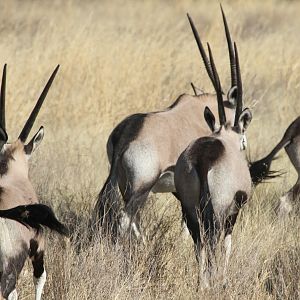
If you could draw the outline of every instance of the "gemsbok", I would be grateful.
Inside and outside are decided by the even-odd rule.
[[[280,217],[289,214],[293,210],[294,206],[297,207],[296,201],[299,199],[300,193],[300,117],[297,117],[289,126],[285,132],[282,138],[269,154],[262,159],[252,164],[250,168],[256,169],[255,173],[259,174],[257,181],[261,180],[261,178],[264,178],[266,173],[272,174],[272,171],[270,171],[271,162],[279,151],[284,148],[292,164],[297,172],[298,176],[297,180],[293,187],[285,194],[281,196],[279,204],[277,208],[277,212]]]
[[[139,210],[144,204],[150,192],[157,193],[163,193],[172,192],[176,197],[176,190],[174,184],[174,166],[180,154],[193,139],[211,134],[203,118],[199,118],[207,105],[213,113],[217,113],[216,94],[201,93],[200,95],[191,95],[183,94],[169,107],[161,111],[135,114],[127,117],[113,129],[107,141],[107,153],[110,164],[110,172],[99,194],[93,216],[94,224],[100,225],[104,228],[111,227],[113,234],[122,233],[131,230],[137,237],[141,237],[139,225]],[[227,99],[223,98],[226,113],[230,121],[234,118],[236,102],[235,102],[237,90],[236,88],[237,78],[234,55],[234,50],[225,16],[222,9],[222,14],[230,60],[231,78],[231,88],[227,95]],[[207,72],[213,84],[215,83],[211,66],[192,20],[188,18]],[[118,187],[125,202],[125,207],[119,215],[121,204],[117,193]]]
[[[217,242],[220,238],[223,229],[225,236],[225,271],[231,250],[231,234],[240,209],[250,196],[252,184],[245,151],[244,134],[252,119],[252,114],[248,108],[243,109],[242,90],[242,85],[237,47],[234,42],[235,64],[237,80],[236,108],[234,122],[227,120],[223,102],[222,90],[209,43],[208,50],[213,73],[214,85],[217,97],[219,120],[220,126],[216,124],[214,115],[207,106],[204,111],[204,117],[212,133],[213,134],[193,140],[180,156],[176,164],[174,178],[177,195],[180,201],[183,215],[194,242],[197,260],[201,259],[202,275],[204,284],[208,285],[211,268],[211,260],[206,251],[208,247],[213,254]]]
[[[35,120],[58,70],[59,66],[56,67],[40,96],[35,106],[16,141],[8,143],[8,136],[6,131],[5,116],[6,64],[3,70],[0,99],[0,218],[0,299],[6,299],[13,300],[17,299],[16,282],[27,258],[31,259],[33,267],[33,272],[35,288],[35,299],[40,300],[46,279],[46,272],[44,268],[44,237],[41,225],[46,226],[62,234],[67,234],[67,229],[55,217],[51,209],[44,205],[38,204],[38,199],[34,189],[28,176],[28,162],[32,154],[41,142],[45,133],[42,126],[28,143],[25,143],[29,135]]]

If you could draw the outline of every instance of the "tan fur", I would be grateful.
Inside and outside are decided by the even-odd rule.
[[[203,262],[205,238],[200,229],[201,225],[207,231],[209,244],[213,252],[214,250],[216,239],[220,238],[220,229],[224,229],[225,233],[225,240],[226,253],[224,273],[225,275],[231,248],[231,233],[238,214],[241,207],[250,197],[251,193],[251,178],[246,158],[244,149],[241,144],[241,136],[243,131],[248,127],[243,125],[238,128],[232,128],[230,121],[226,125],[219,128],[214,128],[214,133],[209,136],[197,139],[189,144],[189,145],[180,156],[176,164],[174,178],[177,196],[180,201],[184,218],[189,229],[195,244],[196,256],[202,262],[201,275],[205,282],[210,271],[203,268]],[[249,113],[245,110],[245,114]],[[240,118],[243,118],[242,113]]]
[[[239,135],[230,129],[222,129],[222,132],[219,138],[222,142],[226,149],[225,154],[222,158],[226,163],[217,164],[212,171],[208,173],[208,181],[211,192],[211,198],[216,216],[219,216],[220,220],[228,217],[227,213],[233,201],[235,195],[235,191],[244,190],[249,198],[251,193],[251,179],[245,154],[245,151],[240,151],[240,139]],[[227,194],[232,190],[232,194]],[[218,174],[217,177],[213,175]]]
[[[0,210],[10,209],[19,205],[38,203],[37,197],[33,187],[28,177],[28,160],[24,151],[24,145],[18,140],[11,144],[6,144],[3,150],[9,159],[7,173],[0,177],[0,185],[1,189],[0,202]],[[16,257],[24,251],[28,251],[30,246],[30,241],[33,239],[37,241],[40,250],[43,250],[44,244],[43,238],[41,235],[37,234],[35,230],[29,229],[16,221],[0,218],[0,271],[5,270],[5,269],[10,258]]]
[[[215,95],[207,94],[197,96],[185,95],[187,94],[181,96],[178,104],[174,108],[153,114],[147,118],[144,126],[136,141],[148,139],[151,144],[156,146],[157,150],[160,154],[160,169],[163,171],[168,167],[175,164],[180,154],[192,140],[199,137],[209,135],[210,131],[204,119],[203,114],[205,107],[208,106],[216,116],[217,114],[217,107]],[[229,116],[234,116],[232,109],[227,109],[226,112]],[[169,133],[169,135],[165,137],[165,133]]]
[[[131,143],[129,148],[126,152],[129,157],[137,152],[143,152],[143,148],[146,155],[142,155],[141,160],[145,164],[137,163],[138,169],[136,171],[141,173],[140,180],[134,188],[138,188],[144,185],[145,174],[149,173],[149,177],[153,178],[157,175],[155,170],[162,172],[171,166],[174,166],[179,156],[191,141],[202,136],[209,135],[211,132],[204,119],[203,114],[205,107],[208,106],[216,116],[217,112],[216,96],[212,94],[205,94],[197,96],[193,96],[184,94],[179,99],[178,103],[172,108],[157,113],[149,114],[146,119],[143,127],[139,133],[138,137]],[[226,108],[226,115],[233,121],[235,110]],[[144,160],[148,160],[152,168],[150,170]],[[156,170],[153,169],[154,162],[156,165]],[[151,157],[147,156],[151,152]]]
[[[109,160],[112,166],[107,180],[99,194],[93,217],[95,223],[102,222],[106,222],[104,217],[108,213],[103,211],[107,209],[111,215],[113,211],[109,209],[107,191],[115,191],[119,187],[125,203],[125,212],[130,220],[137,215],[139,210],[144,204],[150,191],[157,193],[176,192],[174,181],[174,167],[179,156],[189,143],[196,138],[210,134],[210,130],[204,119],[204,110],[207,105],[217,115],[216,94],[203,94],[196,96],[183,94],[171,106],[164,110],[145,114],[142,116],[131,116],[119,124],[112,132],[107,143],[107,152]],[[229,120],[233,120],[235,109],[229,108],[225,108]],[[120,205],[119,201],[115,198],[114,205]],[[117,219],[114,215],[109,219]],[[227,100],[227,106],[232,107]],[[126,138],[127,134],[129,139],[127,144]],[[128,120],[133,117],[135,121]],[[131,128],[133,125],[138,127]]]
[[[251,179],[245,154],[245,152],[240,150],[240,140],[238,134],[231,130],[230,126],[227,125],[228,129],[222,128],[221,133],[218,137],[222,142],[226,150],[221,160],[227,163],[218,163],[209,171],[207,176],[210,193],[214,211],[219,220],[226,218],[234,198],[236,191],[242,190],[246,192],[249,198],[251,191]],[[179,158],[176,167],[175,175],[176,181],[176,187],[180,187],[177,191],[182,198],[188,200],[190,207],[198,206],[200,194],[200,184],[197,173],[190,161],[189,152],[194,143],[193,141]],[[227,181],[230,185],[228,186]]]

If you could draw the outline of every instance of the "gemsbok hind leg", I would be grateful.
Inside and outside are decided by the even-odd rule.
[[[234,201],[228,212],[229,216],[226,218],[225,223],[225,236],[224,240],[225,252],[225,262],[223,274],[224,278],[224,284],[226,284],[226,279],[229,260],[231,252],[232,242],[232,234],[233,228],[235,224],[240,210],[247,200],[247,195],[246,193],[242,191],[238,191],[235,195]]]
[[[35,300],[41,300],[44,286],[46,281],[46,272],[44,266],[44,241],[42,237],[38,237],[40,238],[36,240],[32,240],[30,244],[30,258],[32,262],[33,270],[33,280],[35,287]]]
[[[125,208],[120,219],[120,229],[121,233],[131,231],[139,240],[144,238],[141,231],[139,219],[140,217],[140,211],[143,207],[151,190],[157,181],[160,175],[158,159],[156,155],[145,155],[149,149],[148,145],[137,142],[129,144],[130,146],[124,153],[120,161],[118,168],[118,184],[125,203]]]
[[[22,269],[26,260],[28,253],[28,249],[24,244],[24,248],[16,255],[12,257],[4,257],[1,263],[0,268],[0,290],[4,299],[13,300],[17,300],[18,298],[16,287],[18,276]]]
[[[137,240],[142,240],[145,244],[145,238],[142,231],[140,224],[140,212],[144,205],[151,190],[151,189],[147,189],[140,191],[134,191],[129,195],[125,195],[124,199],[125,203],[125,207],[120,220],[120,230],[121,234],[128,232],[133,233]]]
[[[277,210],[277,214],[280,219],[282,219],[288,215],[294,210],[296,209],[297,211],[297,200],[299,199],[300,191],[300,179],[298,179],[295,185],[284,195],[280,197],[279,205],[278,206],[276,210]]]
[[[201,240],[200,235],[201,234],[200,230],[199,217],[196,210],[190,211],[189,213],[182,207],[183,218],[190,233],[194,242],[194,249],[199,269],[197,277],[197,291],[199,287],[204,288],[208,288],[209,286],[210,273],[209,269],[210,261],[207,255],[207,250],[204,244]]]

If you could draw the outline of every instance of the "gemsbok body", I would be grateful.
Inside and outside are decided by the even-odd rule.
[[[46,279],[46,274],[44,266],[44,237],[41,225],[46,226],[62,234],[67,234],[67,230],[55,217],[51,209],[46,206],[39,204],[37,196],[28,175],[28,165],[31,155],[43,139],[44,133],[42,126],[29,142],[25,143],[43,102],[53,81],[58,70],[58,66],[54,71],[46,85],[33,110],[16,141],[9,143],[5,125],[5,96],[6,74],[6,64],[4,67],[1,86],[0,107],[1,118],[0,125],[0,299],[6,299],[13,300],[17,299],[16,282],[27,258],[31,259],[33,267],[33,272],[35,288],[35,299],[40,300]]]
[[[208,45],[209,55],[214,77],[214,86],[216,90],[220,125],[216,124],[214,115],[207,106],[204,111],[204,117],[212,134],[192,141],[179,157],[175,167],[175,184],[177,195],[180,201],[183,215],[194,242],[197,260],[201,258],[202,274],[205,286],[207,285],[211,268],[211,261],[205,250],[209,249],[213,252],[223,229],[225,236],[225,245],[226,253],[225,264],[226,268],[231,248],[231,234],[241,206],[248,200],[251,194],[252,183],[245,151],[246,146],[244,138],[245,132],[252,118],[251,111],[247,108],[243,110],[242,93],[242,85],[237,48],[234,43],[235,55],[235,63],[237,78],[236,109],[234,122],[227,121],[223,103],[222,91],[219,78],[209,44]]]
[[[298,207],[299,210],[299,203],[297,206],[297,200],[299,200],[300,192],[300,117],[297,117],[289,126],[285,132],[282,138],[278,143],[268,155],[262,159],[258,161],[251,166],[252,169],[256,169],[256,173],[263,177],[267,173],[271,173],[269,170],[273,159],[280,150],[284,148],[289,158],[297,173],[298,177],[296,182],[292,188],[285,194],[281,196],[279,204],[277,210],[277,212],[280,217],[284,216],[288,214],[292,211],[294,207]],[[261,178],[257,178],[258,181]]]
[[[173,192],[176,197],[176,191],[174,183],[174,166],[180,154],[193,139],[211,134],[202,116],[205,107],[209,107],[213,113],[217,114],[216,94],[205,94],[193,95],[183,94],[169,107],[163,111],[135,114],[126,118],[116,126],[110,135],[107,144],[107,154],[111,167],[106,181],[99,194],[94,213],[94,222],[100,224],[103,228],[112,227],[114,233],[123,233],[131,229],[137,237],[141,236],[139,227],[138,214],[139,210],[144,204],[150,192],[159,193]],[[226,97],[222,97],[228,119],[233,120],[235,111],[236,87],[236,75],[233,49],[230,35],[225,16],[222,10],[230,60],[232,88]],[[197,44],[207,72],[214,85],[214,81],[211,66],[201,43],[193,22],[189,19]],[[119,222],[116,222],[118,213],[120,209],[120,200],[117,194],[118,187],[124,200],[124,207]]]

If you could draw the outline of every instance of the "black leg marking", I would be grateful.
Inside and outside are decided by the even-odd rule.
[[[37,278],[41,277],[41,276],[44,272],[44,251],[38,251],[38,245],[37,241],[33,240],[31,240],[30,243],[30,259],[32,260],[33,270],[34,277]]]
[[[8,259],[8,264],[6,268],[4,269],[0,275],[1,283],[0,281],[1,287],[1,291],[4,298],[5,299],[7,299],[9,295],[15,288],[18,277],[23,267],[27,257],[28,257],[28,248],[24,245],[22,250],[19,255],[16,256],[12,258]]]
[[[151,190],[152,185],[151,187],[135,193],[132,195],[128,201],[126,201],[126,198],[124,199],[126,202],[125,209],[126,214],[127,214],[130,219],[130,223],[129,230],[131,229],[131,224],[134,222],[136,226],[138,231],[141,232],[140,223],[140,211],[143,207]]]
[[[239,212],[242,207],[247,201],[248,196],[247,195],[244,191],[239,191],[235,193],[233,213],[229,216],[226,218],[225,225],[225,236],[226,236],[232,233],[234,225],[235,225],[238,215]]]

